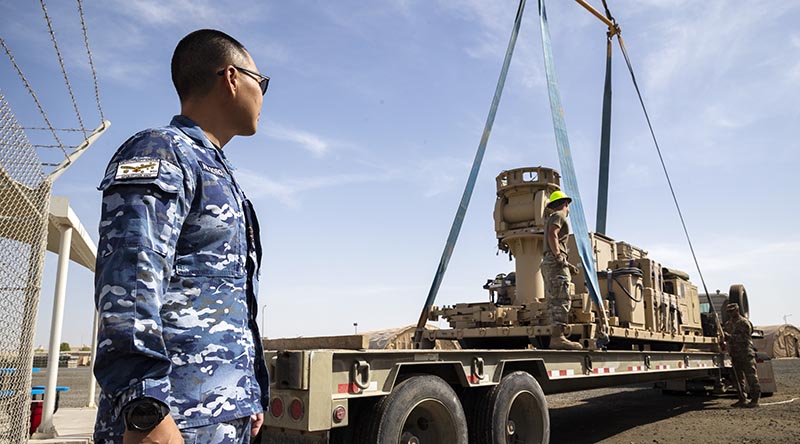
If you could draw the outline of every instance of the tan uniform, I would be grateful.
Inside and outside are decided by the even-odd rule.
[[[727,335],[726,340],[734,369],[735,369],[742,388],[747,387],[750,398],[757,400],[760,396],[760,387],[756,371],[756,366],[755,353],[752,341],[752,324],[746,319],[741,317],[731,319],[724,325],[724,330]],[[743,384],[747,382],[746,386]]]
[[[547,301],[547,315],[550,325],[563,325],[568,323],[568,314],[571,307],[571,297],[569,293],[569,286],[571,282],[570,271],[566,264],[567,247],[566,245],[569,234],[569,228],[566,210],[552,212],[545,224],[545,237],[553,225],[558,227],[557,234],[560,253],[560,258],[551,251],[549,243],[545,238],[544,257],[541,268],[545,285],[545,293]]]

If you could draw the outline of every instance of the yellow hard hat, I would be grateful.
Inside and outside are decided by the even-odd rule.
[[[554,204],[559,203],[560,204],[562,200],[566,199],[568,204],[573,200],[563,192],[559,190],[557,190],[550,194],[549,201],[547,206],[550,207],[554,206]]]

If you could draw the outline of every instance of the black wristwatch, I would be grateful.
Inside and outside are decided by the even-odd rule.
[[[170,408],[161,402],[151,398],[140,398],[129,403],[123,408],[122,415],[127,430],[147,432],[156,427],[170,412]]]

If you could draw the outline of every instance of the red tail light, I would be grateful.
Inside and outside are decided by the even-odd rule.
[[[333,418],[336,423],[340,423],[341,422],[345,419],[346,415],[346,411],[344,407],[340,405],[335,408],[333,412]]]
[[[295,420],[299,420],[303,418],[304,414],[304,407],[302,401],[298,399],[293,399],[290,405],[290,416]]]
[[[270,407],[270,411],[274,418],[280,418],[283,414],[284,405],[281,399],[276,397],[272,401]]]

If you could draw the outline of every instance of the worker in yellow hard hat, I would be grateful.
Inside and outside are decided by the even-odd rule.
[[[545,229],[544,256],[541,268],[545,284],[545,292],[547,303],[547,315],[551,328],[551,336],[549,348],[553,349],[574,350],[583,348],[579,343],[568,340],[564,333],[564,328],[568,322],[568,314],[571,308],[571,298],[569,291],[571,280],[571,272],[577,272],[577,268],[568,262],[567,240],[570,232],[568,223],[569,207],[572,199],[562,191],[558,190],[551,194],[547,207],[551,212],[545,223]]]

